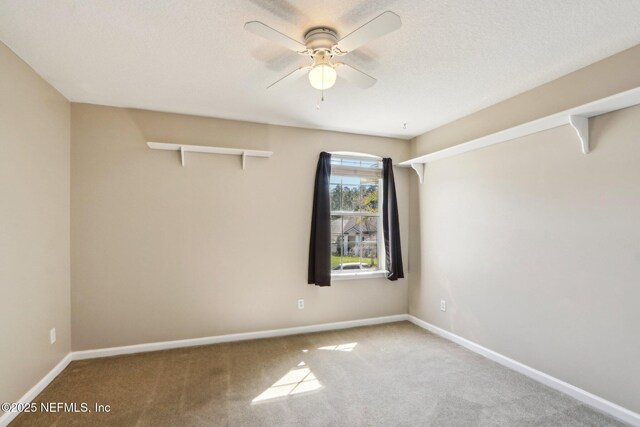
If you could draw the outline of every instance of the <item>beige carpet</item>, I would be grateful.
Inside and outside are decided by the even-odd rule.
[[[95,403],[111,406],[110,413],[33,413],[20,415],[11,426],[71,426],[75,425],[150,426],[365,426],[525,426],[617,426],[623,424],[564,395],[406,322],[278,338],[231,343],[74,362],[38,397],[37,402],[75,402],[80,410],[82,401],[93,411]]]

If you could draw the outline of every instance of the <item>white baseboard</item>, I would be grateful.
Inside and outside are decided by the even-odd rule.
[[[402,321],[408,320],[408,314],[401,314],[372,318],[355,320],[296,327],[271,330],[214,336],[189,339],[141,344],[126,346],[73,352],[73,360],[79,360],[161,350],[214,344],[220,343],[293,335],[315,332],[350,328],[354,327],[372,325]]]
[[[30,403],[34,399],[64,370],[73,359],[73,353],[69,353],[50,371],[34,386],[15,403],[26,404]],[[5,412],[0,417],[0,426],[5,427],[14,419],[18,416],[20,412]]]
[[[408,314],[401,314],[381,317],[280,329],[171,341],[126,346],[73,352],[68,354],[43,378],[18,401],[22,403],[29,403],[59,374],[64,370],[71,361],[169,349],[229,342],[300,334],[396,322],[408,320],[418,326],[464,347],[485,357],[570,396],[634,426],[640,426],[640,414],[636,413],[549,375],[500,354],[475,343]],[[0,426],[5,427],[19,414],[17,412],[8,412],[0,416]]]
[[[634,426],[640,426],[640,414],[634,412],[584,390],[521,363],[471,341],[424,321],[412,315],[408,315],[408,320],[418,326],[451,341],[500,364],[572,397],[583,403],[584,403]]]

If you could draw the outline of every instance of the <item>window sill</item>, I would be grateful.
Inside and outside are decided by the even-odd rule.
[[[370,272],[344,273],[333,273],[331,276],[331,280],[333,281],[354,280],[363,279],[382,278],[386,278],[387,271],[383,270],[378,271]]]

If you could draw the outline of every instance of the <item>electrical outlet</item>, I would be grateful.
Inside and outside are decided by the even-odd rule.
[[[298,309],[304,309],[304,299],[298,299]]]
[[[446,302],[445,300],[441,300],[440,303],[440,307],[441,311],[445,312],[446,310]]]
[[[49,333],[50,340],[50,344],[54,344],[56,341],[56,329],[54,328],[52,328]]]

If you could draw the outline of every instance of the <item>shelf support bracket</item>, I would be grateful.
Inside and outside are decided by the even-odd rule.
[[[242,155],[242,169],[245,170],[246,162],[246,152],[243,152]]]
[[[180,146],[180,150],[181,164],[184,168],[185,164],[185,158],[184,147],[182,146]]]
[[[410,165],[414,170],[418,176],[420,184],[422,184],[424,179],[424,174],[426,165],[423,163],[411,163]]]
[[[589,119],[581,116],[571,115],[569,118],[570,125],[574,128],[580,140],[583,154],[588,154],[590,149],[589,144]]]

